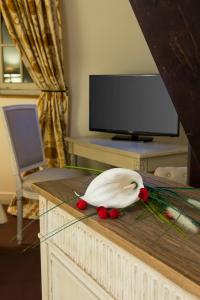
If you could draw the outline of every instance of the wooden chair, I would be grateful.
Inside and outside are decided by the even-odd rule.
[[[12,165],[13,173],[16,178],[16,187],[17,209],[17,240],[20,245],[22,241],[23,213],[23,205],[22,201],[23,197],[38,200],[39,196],[31,187],[32,183],[69,178],[81,175],[81,172],[77,170],[71,170],[63,168],[47,168],[33,173],[27,176],[23,177],[21,173],[43,166],[45,162],[40,129],[38,118],[36,105],[18,105],[14,106],[6,106],[2,107],[3,117],[5,121],[5,126],[7,130],[12,152]]]

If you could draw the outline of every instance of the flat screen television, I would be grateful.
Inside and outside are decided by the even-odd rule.
[[[122,134],[121,136],[117,136],[116,139],[126,139],[128,135],[130,139],[139,140],[145,140],[145,136],[147,137],[147,141],[152,139],[147,136],[179,136],[179,123],[177,114],[171,99],[160,75],[90,75],[89,82],[89,128],[91,131],[115,133]]]

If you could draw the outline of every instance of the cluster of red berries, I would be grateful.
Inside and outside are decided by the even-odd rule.
[[[117,209],[113,208],[109,210],[107,208],[103,207],[98,207],[97,209],[97,213],[100,218],[103,219],[110,218],[115,219],[113,218],[118,218],[120,214],[120,211]],[[77,208],[81,210],[83,210],[87,208],[88,204],[86,201],[80,198],[79,198],[78,202],[76,204]]]
[[[102,207],[98,207],[97,210],[98,216],[102,219],[110,218],[115,219],[113,218],[118,218],[120,214],[120,211],[119,210],[115,208],[111,208],[109,211],[108,208]]]
[[[113,208],[109,209],[104,207],[98,207],[97,210],[98,215],[101,219],[112,218],[112,219],[117,218],[120,216],[120,210]],[[150,194],[148,189],[144,188],[141,188],[138,196],[142,202],[147,202]],[[88,204],[86,201],[80,198],[79,199],[76,205],[78,209],[83,210],[87,208]]]

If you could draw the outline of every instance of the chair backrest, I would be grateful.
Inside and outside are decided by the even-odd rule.
[[[29,104],[27,105],[5,106],[2,109],[8,134],[10,139],[10,143],[13,151],[15,161],[19,172],[27,171],[40,166],[44,163],[44,155],[40,127],[38,119],[37,110],[36,105]]]

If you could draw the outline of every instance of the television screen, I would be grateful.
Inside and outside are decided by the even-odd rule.
[[[158,75],[90,75],[89,86],[90,90],[89,101],[90,99],[89,122],[90,130],[95,131],[100,131],[129,134],[134,135],[156,135],[177,136],[179,132],[178,117],[172,101],[164,84],[160,76]]]

